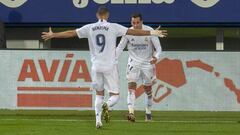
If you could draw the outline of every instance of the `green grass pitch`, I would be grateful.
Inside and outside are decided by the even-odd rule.
[[[140,111],[136,111],[136,122],[132,123],[128,122],[125,117],[127,111],[111,111],[111,123],[103,123],[103,129],[95,129],[95,120],[94,111],[61,111],[33,110],[19,110],[15,111],[11,110],[0,110],[0,135],[240,135],[240,112],[194,112],[164,111],[153,111],[153,122],[144,122],[144,112]]]

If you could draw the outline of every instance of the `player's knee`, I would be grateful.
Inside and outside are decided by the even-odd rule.
[[[103,90],[98,84],[94,83],[92,83],[91,90],[92,90],[96,91],[96,95],[104,95],[104,91]]]
[[[144,89],[145,93],[149,96],[152,96],[152,86],[151,85],[149,86],[144,85]]]
[[[150,85],[144,85],[143,88],[144,86],[144,91],[151,91],[152,90],[152,86]]]
[[[99,95],[104,96],[104,91],[103,90],[101,91],[96,90],[96,95]]]
[[[118,95],[119,97],[119,93],[115,93],[111,92],[109,94],[110,98],[112,96]]]
[[[137,84],[136,82],[129,82],[128,85],[128,89],[131,90],[136,90]]]

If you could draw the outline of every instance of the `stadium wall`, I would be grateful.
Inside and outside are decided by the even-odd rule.
[[[1,85],[0,90],[0,109],[36,109],[59,110],[94,110],[94,98],[95,92],[90,90],[91,78],[91,67],[89,51],[48,51],[38,50],[34,51],[20,50],[1,50],[0,53],[0,75],[0,81]],[[240,111],[240,80],[239,76],[240,72],[240,63],[238,59],[240,56],[240,52],[181,52],[169,51],[162,54],[162,59],[156,64],[157,72],[157,80],[153,87],[154,110],[207,111]],[[127,83],[125,75],[125,70],[127,62],[127,52],[124,52],[119,61],[120,82],[121,94],[120,102],[112,109],[123,110],[127,109],[126,99],[127,93]],[[139,80],[136,96],[136,106],[137,110],[144,110],[144,92]]]
[[[0,18],[9,26],[47,26],[51,25],[60,26],[80,26],[87,23],[96,21],[95,13],[99,6],[104,4],[110,9],[111,13],[110,21],[124,24],[125,23],[129,24],[129,15],[135,12],[139,12],[143,14],[145,23],[157,26],[160,21],[162,25],[175,26],[223,26],[233,26],[231,25],[239,26],[240,18],[239,12],[240,8],[239,0],[181,0],[132,0],[70,0],[66,1],[52,0],[51,1],[47,0],[5,0],[0,2]]]

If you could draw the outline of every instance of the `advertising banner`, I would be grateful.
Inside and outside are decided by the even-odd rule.
[[[95,92],[91,90],[91,67],[89,51],[50,51],[6,50],[1,50],[0,55],[0,85],[0,109],[39,109],[62,110],[93,110],[94,106]],[[164,52],[161,59],[156,65],[156,75],[157,79],[152,89],[153,93],[153,110],[169,110],[192,111],[240,111],[240,63],[238,59],[240,56],[240,52]],[[121,110],[127,110],[127,82],[125,74],[128,54],[125,51],[119,60],[120,84],[120,102],[111,109]],[[145,106],[145,95],[141,80],[139,80],[136,93],[136,110],[144,110]]]

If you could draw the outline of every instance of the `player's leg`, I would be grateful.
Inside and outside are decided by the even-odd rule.
[[[102,107],[103,111],[103,117],[106,123],[109,123],[110,121],[109,107],[113,107],[119,100],[119,93],[111,93],[110,91],[109,96],[109,98],[107,102],[103,103]]]
[[[151,111],[153,102],[152,93],[152,86],[151,85],[147,86],[149,85],[144,85],[145,97],[145,108],[146,112],[145,117],[145,121],[151,121],[152,119],[152,115]]]
[[[101,118],[102,110],[102,106],[104,98],[103,83],[103,75],[100,73],[98,73],[94,71],[92,71],[92,89],[96,91],[95,102],[95,108],[96,124],[96,128],[101,128],[102,126]]]
[[[129,113],[133,113],[134,115],[135,101],[136,95],[135,97],[136,87],[137,86],[136,82],[129,82],[128,85],[128,95],[127,100]]]
[[[132,122],[135,122],[134,109],[135,111],[135,101],[136,97],[135,95],[137,84],[138,83],[136,83],[139,77],[140,73],[139,69],[137,68],[131,67],[131,66],[127,68],[127,72],[128,88],[128,92],[127,101],[128,109],[129,113],[128,114],[127,119]]]
[[[152,86],[156,78],[155,72],[155,68],[153,67],[154,68],[144,69],[143,72],[143,82],[145,94],[145,108],[146,112],[145,117],[145,121],[151,121],[152,119],[152,113],[151,113],[153,101],[152,90]]]
[[[127,119],[132,122],[135,122],[135,117],[134,113],[135,107],[135,103],[136,95],[135,97],[136,87],[137,86],[136,82],[129,82],[128,85],[128,93],[127,100],[128,110],[128,114]]]
[[[108,89],[109,94],[109,98],[106,103],[104,103],[102,107],[103,109],[103,116],[106,122],[109,122],[110,120],[110,118],[108,110],[109,107],[113,107],[119,100],[119,88],[120,90],[119,81],[119,77],[117,65],[109,72],[105,73],[104,74],[104,84],[107,91]]]

